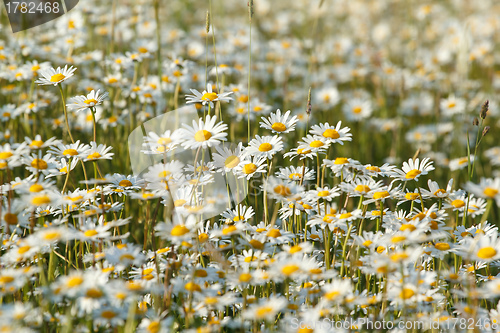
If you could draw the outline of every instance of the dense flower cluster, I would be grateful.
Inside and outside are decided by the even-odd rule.
[[[495,55],[500,21],[494,1],[410,3],[352,0],[279,2],[269,1],[231,2],[202,6],[192,1],[174,3],[168,10],[160,0],[107,2],[87,1],[58,19],[22,35],[13,35],[1,26],[0,59],[0,331],[151,332],[313,332],[340,331],[313,325],[325,319],[351,322],[343,331],[364,331],[363,319],[396,322],[425,320],[426,326],[457,331],[452,319],[465,318],[480,332],[500,331],[500,240],[498,227],[500,199],[500,147],[496,145],[499,110],[495,94],[500,87],[499,58]],[[137,128],[140,132],[139,155],[135,155],[129,136]],[[145,162],[143,171],[130,167],[138,160]],[[152,131],[147,121],[157,124]]]

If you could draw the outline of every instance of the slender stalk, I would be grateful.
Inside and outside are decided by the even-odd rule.
[[[61,96],[63,105],[63,109],[65,118],[66,127],[72,143],[74,143],[75,142],[72,136],[71,131],[69,124],[67,111],[66,106],[66,104],[63,91],[61,84],[58,85],[60,92]]]

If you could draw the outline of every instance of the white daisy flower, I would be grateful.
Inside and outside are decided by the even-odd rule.
[[[109,146],[108,148],[105,144],[101,144],[97,146],[96,142],[92,141],[91,143],[90,141],[90,147],[86,152],[86,156],[84,156],[84,162],[89,161],[93,161],[105,159],[111,159],[114,154],[109,152],[113,147]]]
[[[274,133],[288,133],[294,131],[296,123],[298,122],[297,116],[290,117],[291,110],[287,111],[283,116],[279,108],[275,113],[271,113],[268,118],[261,118],[260,127],[271,130]]]
[[[408,162],[404,162],[403,165],[402,170],[396,169],[393,172],[391,176],[396,179],[403,181],[413,180],[417,181],[420,176],[428,174],[428,172],[434,170],[433,163],[429,158],[425,158],[421,161],[417,157],[414,161],[411,157]]]
[[[268,159],[272,158],[275,154],[283,149],[283,142],[281,138],[277,135],[273,136],[265,136],[261,137],[257,134],[256,137],[249,142],[249,146],[245,150],[244,154],[247,155],[268,158]]]
[[[348,127],[341,128],[342,123],[343,122],[339,121],[336,126],[331,125],[327,122],[323,124],[322,123],[318,125],[313,125],[310,132],[315,135],[324,137],[327,141],[327,143],[339,143],[343,146],[343,141],[352,141],[352,135],[350,132],[349,134],[350,128]]]
[[[266,160],[265,158],[256,156],[249,158],[245,158],[239,165],[234,168],[234,171],[238,178],[244,178],[244,176],[248,180],[257,174],[266,172],[267,164],[265,164]]]
[[[184,124],[181,134],[185,135],[185,141],[181,143],[183,147],[187,149],[196,149],[200,147],[204,148],[216,146],[222,141],[226,141],[227,133],[223,132],[229,127],[222,122],[215,124],[217,118],[214,116],[207,115],[205,121],[200,118],[198,124],[194,119],[191,126]]]
[[[108,96],[108,92],[104,92],[103,94],[100,94],[100,90],[92,90],[89,94],[85,95],[76,96],[69,99],[70,103],[66,105],[70,111],[78,112],[84,110],[95,107],[102,104],[102,103]]]
[[[354,98],[349,100],[344,104],[342,109],[344,114],[349,121],[358,121],[366,118],[370,116],[373,111],[371,103],[369,100],[357,98]]]
[[[228,96],[234,92],[221,93],[217,93],[212,91],[212,86],[209,82],[207,85],[207,89],[201,93],[194,89],[190,89],[193,95],[186,95],[187,104],[194,103],[200,103],[203,105],[209,104],[212,109],[214,106],[214,101],[221,101],[228,102],[233,99]]]
[[[315,175],[315,171],[306,167],[305,166],[305,171],[303,166],[298,167],[290,166],[291,167],[282,168],[277,172],[276,173],[276,177],[286,180],[289,180],[300,181],[303,177],[304,181],[309,180],[313,180]]]
[[[323,153],[328,148],[330,143],[329,142],[325,137],[316,135],[312,135],[308,134],[307,137],[303,137],[302,139],[303,140],[298,142],[299,146],[297,147],[300,149],[304,149],[309,150],[313,153],[317,154],[318,153]]]
[[[40,69],[39,73],[41,77],[38,80],[34,81],[40,85],[53,85],[55,86],[73,76],[76,69],[72,65],[69,69],[67,64],[62,70],[59,66],[57,69],[52,68],[44,69]]]
[[[214,161],[214,166],[221,171],[229,172],[234,171],[236,167],[240,164],[242,158],[243,148],[241,141],[234,149],[230,148],[231,144],[225,143],[215,147],[217,152],[213,152],[212,156]]]

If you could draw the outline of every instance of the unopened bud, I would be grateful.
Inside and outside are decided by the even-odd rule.
[[[206,33],[208,34],[210,30],[210,14],[208,10],[206,13]]]
[[[483,119],[485,119],[487,115],[487,113],[489,109],[489,100],[486,100],[483,104],[481,108],[480,114],[480,118]]]
[[[473,122],[472,121],[473,126],[478,126],[479,125],[479,121],[477,117],[474,117]]]
[[[311,96],[311,88],[309,88],[308,97],[306,113],[309,115],[310,115],[312,111]]]
[[[484,136],[489,132],[490,128],[490,126],[485,126],[482,133],[482,136]]]

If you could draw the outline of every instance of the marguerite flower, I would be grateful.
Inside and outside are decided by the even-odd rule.
[[[73,76],[76,69],[72,65],[69,69],[67,64],[62,70],[59,66],[57,69],[52,68],[44,69],[40,69],[39,73],[41,77],[38,80],[34,81],[40,85],[53,85],[55,86]]]
[[[222,122],[215,124],[217,118],[214,116],[207,115],[205,121],[200,118],[197,124],[197,122],[193,120],[192,125],[183,124],[182,134],[184,135],[184,141],[182,142],[182,146],[187,149],[196,149],[200,147],[204,148],[216,146],[222,141],[226,141],[227,133],[223,132],[227,129],[227,125]]]
[[[100,90],[92,90],[89,94],[72,97],[69,101],[70,102],[67,106],[69,110],[78,112],[84,110],[95,107],[102,104],[102,103],[108,96],[108,92],[104,92],[103,94],[100,94]]]
[[[275,154],[283,149],[283,142],[281,138],[277,135],[273,136],[265,136],[261,137],[257,134],[256,137],[250,141],[248,147],[246,147],[244,155],[247,155],[271,159]]]
[[[207,85],[207,89],[201,93],[194,89],[190,89],[193,95],[186,95],[187,104],[194,103],[201,103],[204,105],[209,104],[212,109],[214,105],[214,101],[222,101],[227,102],[233,99],[228,96],[234,92],[221,93],[217,93],[212,91],[212,86],[209,82]]]
[[[287,111],[283,116],[279,108],[275,113],[271,113],[268,118],[262,118],[259,126],[270,130],[274,133],[288,133],[294,130],[295,126],[298,121],[297,115],[290,118],[289,119],[291,111]]]
[[[342,123],[343,122],[339,121],[336,126],[331,125],[327,122],[323,124],[322,122],[318,125],[313,125],[310,132],[315,135],[324,137],[328,143],[339,143],[343,146],[343,141],[352,141],[352,135],[350,132],[349,134],[350,128],[348,127],[341,128]]]
[[[408,162],[404,162],[403,165],[402,170],[396,169],[393,171],[391,176],[399,180],[404,181],[413,180],[417,181],[420,176],[428,174],[428,172],[435,169],[432,164],[433,163],[429,158],[425,158],[421,161],[417,157],[414,161],[411,157]]]
[[[101,144],[97,146],[96,142],[92,141],[91,143],[90,141],[90,147],[86,152],[86,156],[84,156],[84,161],[95,161],[105,159],[112,159],[113,154],[115,153],[110,153],[110,151],[113,147],[109,146],[108,148],[105,144]]]

